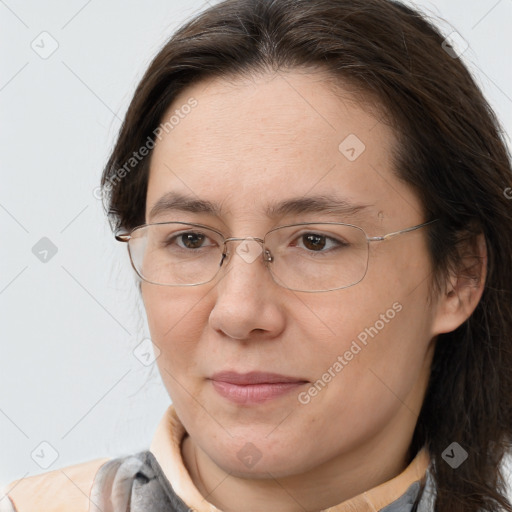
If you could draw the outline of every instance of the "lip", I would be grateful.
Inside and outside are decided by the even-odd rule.
[[[306,379],[265,372],[250,372],[241,374],[233,371],[225,371],[214,374],[210,379],[215,390],[223,397],[235,403],[239,404],[262,403],[282,396],[307,383]]]

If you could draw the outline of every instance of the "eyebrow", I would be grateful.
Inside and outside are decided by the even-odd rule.
[[[373,205],[367,204],[354,204],[347,199],[339,197],[332,195],[305,196],[287,199],[280,202],[267,205],[265,212],[268,218],[273,219],[284,216],[308,213],[320,213],[331,216],[346,219],[354,216]],[[148,216],[149,221],[154,218],[165,213],[176,212],[202,213],[222,217],[222,208],[220,204],[205,200],[196,198],[176,192],[170,192],[163,195],[152,207]]]

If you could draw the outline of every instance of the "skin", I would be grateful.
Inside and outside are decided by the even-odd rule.
[[[465,286],[454,277],[439,296],[428,303],[428,286],[432,271],[423,228],[384,242],[370,243],[369,269],[363,281],[349,288],[322,293],[300,293],[277,286],[260,258],[249,264],[235,253],[238,242],[228,242],[232,256],[215,281],[195,287],[166,287],[142,282],[141,289],[152,339],[162,352],[157,362],[165,386],[188,435],[181,446],[184,461],[196,486],[208,501],[224,511],[279,510],[285,512],[320,510],[347,500],[396,476],[411,462],[408,450],[425,393],[437,334],[453,330],[469,316],[480,298],[481,288]],[[337,192],[354,202],[372,205],[349,222],[363,227],[369,236],[381,235],[425,222],[417,196],[393,174],[392,150],[397,141],[391,129],[345,90],[336,96],[319,74],[293,71],[228,82],[217,78],[190,86],[175,99],[165,118],[194,96],[199,104],[156,144],[151,160],[145,222],[172,220],[203,223],[222,231],[226,237],[261,236],[277,225],[299,222],[329,222],[337,219],[320,212],[270,219],[263,214],[266,204],[290,198]],[[300,404],[296,396],[312,384],[262,404],[236,405],[216,393],[208,377],[221,370],[276,372],[315,382],[349,349],[353,340],[398,301],[403,308],[308,404]],[[164,193],[175,191],[222,204],[222,216],[176,211],[149,220],[149,210]],[[337,148],[349,134],[355,134],[367,147],[352,163]],[[253,444],[261,458],[250,468],[236,455],[248,442]]]

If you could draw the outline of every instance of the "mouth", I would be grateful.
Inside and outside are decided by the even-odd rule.
[[[259,372],[239,373],[230,371],[216,373],[209,379],[212,383],[213,388],[223,397],[235,403],[239,404],[262,403],[285,395],[309,382],[305,379],[272,373],[264,372]]]

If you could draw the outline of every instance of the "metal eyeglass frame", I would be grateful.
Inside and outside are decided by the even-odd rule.
[[[128,251],[132,267],[141,279],[151,284],[155,284],[161,286],[197,286],[211,282],[218,274],[227,255],[226,242],[233,241],[254,240],[262,245],[264,258],[265,263],[273,261],[273,257],[269,250],[265,247],[263,239],[256,237],[233,237],[225,238],[221,232],[209,226],[194,223],[173,221],[154,223],[140,225],[132,229],[129,233],[115,234],[115,240],[127,243],[131,240],[133,231],[153,225],[178,224],[200,227],[213,231],[220,235],[224,241],[222,256],[218,269],[214,276],[208,281],[196,284],[174,285],[166,285],[149,281],[141,275],[135,266],[130,251]],[[366,237],[367,243],[388,240],[402,234],[410,232],[431,224],[439,220],[434,218],[434,220],[379,236],[368,236],[363,228],[350,224],[338,222],[311,222],[283,225],[272,229],[265,234],[264,238],[270,233],[281,228],[306,225],[329,224],[350,226],[358,229],[362,231]],[[284,286],[276,281],[271,271],[274,282],[283,288],[306,293],[318,293],[348,288],[357,284],[363,280],[366,274],[366,271],[359,281],[349,285],[337,288],[326,290],[297,290]]]

